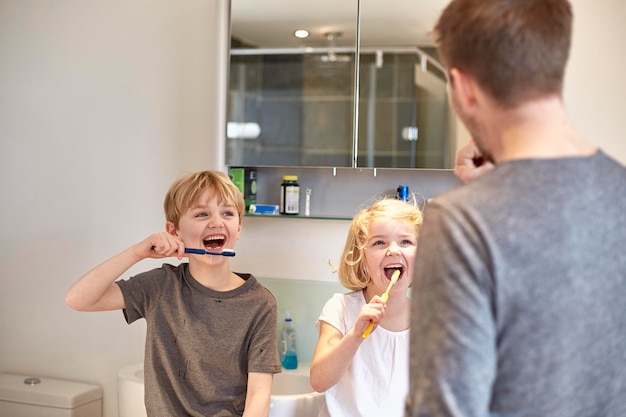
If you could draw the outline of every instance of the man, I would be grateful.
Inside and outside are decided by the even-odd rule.
[[[561,97],[565,66],[568,59],[572,27],[572,9],[567,0],[452,0],[434,27],[440,55],[447,70],[451,103],[475,140],[459,153],[456,174],[469,183],[436,198],[427,205],[418,247],[412,301],[410,371],[410,386],[405,416],[544,416],[549,417],[626,416],[626,168],[586,141],[574,128],[565,111]]]

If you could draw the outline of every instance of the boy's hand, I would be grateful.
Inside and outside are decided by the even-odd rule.
[[[135,245],[135,251],[138,256],[144,258],[154,258],[177,257],[180,261],[185,255],[185,247],[184,243],[180,237],[171,234],[167,232],[159,232],[151,235],[141,242]]]

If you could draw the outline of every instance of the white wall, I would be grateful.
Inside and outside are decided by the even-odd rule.
[[[63,302],[68,286],[87,270],[149,234],[163,229],[162,198],[175,176],[189,171],[222,166],[223,160],[215,149],[215,138],[223,136],[222,99],[226,84],[225,64],[228,41],[228,3],[224,0],[53,0],[0,0],[0,187],[2,202],[0,221],[0,372],[13,372],[88,381],[102,385],[105,390],[105,417],[116,416],[116,371],[123,366],[143,359],[144,323],[127,327],[120,312],[93,314],[73,312]]]
[[[163,226],[162,199],[169,184],[179,174],[198,169],[222,167],[224,158],[214,138],[223,137],[222,99],[226,81],[218,59],[227,28],[218,18],[226,12],[226,0],[188,0],[181,2],[161,0],[0,0],[0,190],[2,197],[0,221],[0,371],[76,379],[101,384],[105,390],[105,417],[116,417],[116,371],[123,366],[141,360],[143,353],[144,324],[125,325],[120,312],[80,314],[64,306],[66,288],[89,268]],[[626,163],[626,127],[620,114],[626,106],[626,82],[622,74],[626,65],[622,47],[626,34],[626,6],[619,0],[573,0],[576,15],[574,46],[566,82],[565,101],[579,127],[592,141]],[[292,262],[337,240],[343,241],[345,229],[336,224],[325,234],[316,229],[324,222],[297,221],[283,244],[276,240],[276,250],[290,255],[284,262]],[[242,248],[264,242],[265,227],[244,229]],[[327,275],[328,267],[324,261],[310,276]],[[270,274],[272,269],[263,264],[262,269]]]
[[[564,101],[575,124],[590,141],[604,149],[608,153],[626,164],[626,121],[624,114],[626,107],[626,54],[624,54],[624,41],[626,41],[626,4],[621,0],[571,0],[574,7],[574,33],[572,51],[565,82]]]

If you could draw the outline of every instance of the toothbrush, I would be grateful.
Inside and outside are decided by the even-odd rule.
[[[235,255],[235,251],[231,249],[225,249],[221,252],[217,252],[207,251],[203,249],[189,248],[185,248],[185,253],[193,254],[208,255],[224,256],[229,257],[234,257]]]
[[[400,275],[400,271],[401,270],[397,269],[393,272],[391,279],[391,280],[386,290],[382,295],[381,297],[384,302],[386,302],[389,296],[389,293],[392,287],[397,281]],[[374,322],[372,321],[371,320],[368,326],[365,330],[362,335],[362,338],[365,339],[368,337],[372,330],[374,326]]]

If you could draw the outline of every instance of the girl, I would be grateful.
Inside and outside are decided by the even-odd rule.
[[[320,417],[337,416],[403,416],[405,397],[408,391],[409,301],[407,294],[412,278],[418,231],[422,221],[421,211],[416,205],[394,199],[383,199],[362,210],[353,218],[338,271],[340,282],[352,292],[344,294],[334,294],[324,307],[318,321],[319,337],[310,371],[311,385],[319,392],[325,392],[326,402],[320,413]],[[400,277],[390,291],[388,301],[384,302],[380,295],[385,291],[395,270],[400,270]],[[374,329],[368,337],[362,336],[370,323],[374,322]]]

